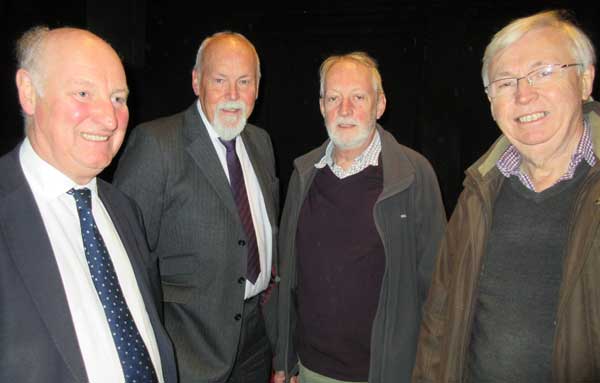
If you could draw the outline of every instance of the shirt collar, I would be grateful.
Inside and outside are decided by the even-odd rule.
[[[47,201],[55,199],[64,194],[72,188],[81,188],[86,187],[90,189],[92,193],[97,195],[97,180],[95,176],[90,182],[85,185],[80,185],[75,182],[39,156],[33,148],[28,138],[25,138],[21,146],[19,155],[22,166],[28,182],[32,188],[38,191],[40,196]]]
[[[588,120],[584,118],[584,131],[576,149],[572,156],[566,173],[557,180],[557,183],[561,181],[571,179],[573,176],[577,167],[582,160],[585,160],[590,166],[594,166],[596,162],[596,157],[593,148],[593,143],[591,137],[591,129]],[[505,177],[516,176],[531,190],[535,190],[532,183],[527,174],[522,171],[520,167],[522,159],[521,155],[515,146],[511,144],[500,157],[496,163],[497,168]]]
[[[369,166],[378,166],[379,159],[379,155],[381,151],[381,141],[379,132],[376,129],[374,136],[368,147],[358,156],[354,159],[351,167],[345,170],[338,166],[334,162],[333,155],[334,145],[332,141],[329,142],[326,148],[325,155],[314,166],[319,169],[323,168],[327,165],[338,178],[345,178],[360,172]]]

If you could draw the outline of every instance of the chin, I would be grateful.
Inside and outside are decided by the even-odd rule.
[[[361,138],[362,139],[339,139],[338,137],[332,136],[331,139],[336,147],[345,150],[355,149],[361,147],[365,142],[365,140]]]
[[[332,134],[331,133],[330,137],[334,144],[341,149],[355,149],[360,147],[365,144],[365,143],[369,137],[369,134],[356,134],[358,132],[354,132],[355,134],[341,134],[337,131]]]

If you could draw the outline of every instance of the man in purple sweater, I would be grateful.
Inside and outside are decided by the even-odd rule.
[[[320,107],[330,139],[320,147],[297,159],[289,187],[280,229],[280,263],[279,336],[275,358],[276,380],[307,383],[334,382],[408,382],[414,362],[421,308],[427,293],[435,255],[445,224],[445,215],[435,174],[425,157],[397,142],[393,136],[376,123],[386,109],[386,99],[375,60],[362,51],[326,58],[320,69]]]

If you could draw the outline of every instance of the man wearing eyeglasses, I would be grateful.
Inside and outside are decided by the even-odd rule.
[[[513,21],[494,36],[484,54],[482,75],[492,114],[503,134],[481,158],[466,171],[465,187],[449,223],[436,265],[421,327],[413,382],[600,382],[600,210],[600,107],[591,97],[595,67],[595,53],[589,38],[560,12],[550,11]]]

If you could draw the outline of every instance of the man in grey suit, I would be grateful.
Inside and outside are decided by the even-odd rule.
[[[133,130],[115,174],[115,184],[138,203],[143,215],[149,246],[152,253],[158,256],[163,292],[165,326],[174,343],[180,383],[223,382],[267,382],[271,372],[271,344],[274,339],[276,290],[271,288],[268,300],[265,291],[275,279],[272,267],[276,262],[276,243],[278,208],[278,181],[275,174],[273,149],[268,134],[263,130],[246,123],[258,94],[260,74],[259,59],[254,47],[243,35],[223,31],[204,40],[200,46],[192,76],[192,86],[199,99],[183,112],[143,124]]]
[[[128,122],[127,85],[123,67],[116,53],[105,41],[82,29],[36,27],[25,33],[18,42],[18,69],[16,77],[19,98],[25,120],[26,139],[11,152],[0,158],[0,338],[0,382],[36,383],[115,382],[176,383],[176,372],[172,346],[161,323],[155,302],[159,295],[157,270],[149,255],[138,214],[133,203],[114,187],[96,177],[110,162],[121,146]]]

